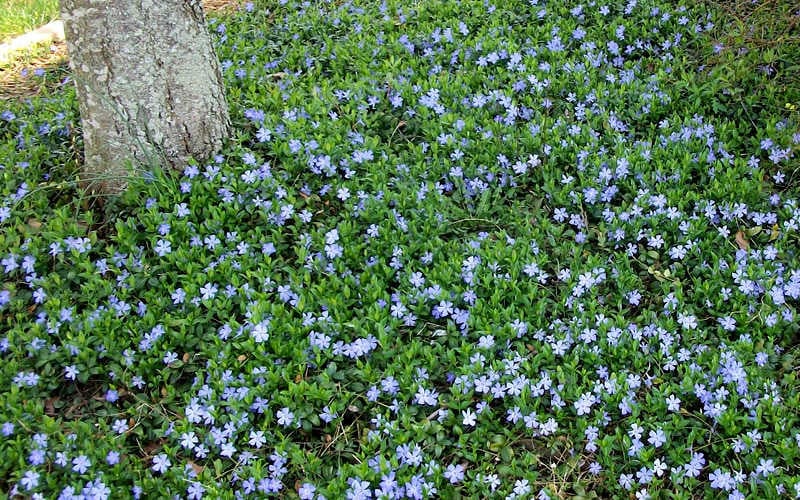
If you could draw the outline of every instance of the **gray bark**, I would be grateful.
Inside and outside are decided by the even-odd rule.
[[[114,193],[125,189],[128,178],[153,165],[180,169],[192,157],[202,161],[218,151],[231,129],[220,69],[206,25],[200,0],[60,0],[72,73],[77,89],[84,139],[85,163],[81,179],[85,188],[95,192]]]

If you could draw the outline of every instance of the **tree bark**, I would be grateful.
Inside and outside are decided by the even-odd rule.
[[[125,189],[129,177],[153,166],[182,168],[192,156],[201,161],[216,153],[231,130],[221,72],[206,25],[200,0],[61,0],[61,9],[73,78],[76,84],[84,138],[85,161],[81,181],[87,190],[103,193],[117,193]]]

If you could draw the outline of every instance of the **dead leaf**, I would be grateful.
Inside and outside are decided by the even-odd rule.
[[[199,465],[193,461],[192,460],[188,460],[187,462],[198,476],[202,474],[204,467]]]
[[[146,444],[141,448],[147,458],[153,457],[155,451],[160,449],[167,440],[163,438]]]
[[[779,227],[776,223],[771,229],[770,242],[777,240],[780,235],[780,232]]]
[[[741,230],[736,233],[735,237],[735,241],[738,246],[741,250],[749,250],[750,245],[744,234]]]
[[[54,402],[58,401],[58,398],[52,397],[54,398],[47,398],[45,401],[45,414],[52,417],[56,415],[56,410],[54,404]]]

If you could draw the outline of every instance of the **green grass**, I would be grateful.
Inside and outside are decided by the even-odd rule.
[[[13,37],[24,33],[30,30],[47,23],[57,18],[58,14],[59,5],[57,0],[2,0],[0,3],[0,42],[4,42]]]

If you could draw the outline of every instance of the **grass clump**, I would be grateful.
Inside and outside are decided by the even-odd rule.
[[[0,43],[7,41],[13,37],[24,33],[56,19],[59,14],[59,5],[57,0],[3,0],[0,4]]]
[[[254,3],[211,22],[238,134],[219,156],[176,173],[153,171],[102,213],[73,191],[79,141],[74,93],[68,86],[51,88],[40,98],[9,105],[0,116],[1,192],[0,384],[6,404],[0,410],[0,487],[11,495],[224,498],[249,495],[312,498],[498,497],[517,498],[779,497],[800,492],[796,317],[800,290],[800,208],[792,178],[800,136],[796,113],[780,102],[796,91],[778,75],[753,77],[757,100],[733,106],[716,92],[731,60],[697,61],[712,50],[724,12],[706,5],[665,2],[551,3],[423,2]]]

